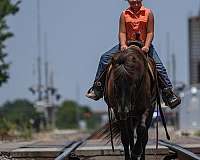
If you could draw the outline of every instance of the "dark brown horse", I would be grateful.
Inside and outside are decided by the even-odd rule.
[[[112,121],[112,127],[111,138],[121,135],[121,141],[124,147],[125,156],[125,160],[132,160],[145,159],[145,147],[147,143],[148,139],[148,129],[150,125],[152,116],[154,111],[154,107],[151,103],[155,100],[156,94],[156,84],[148,68],[147,56],[143,53],[139,47],[135,46],[130,46],[126,51],[117,53],[112,58],[107,74],[104,97],[110,111],[110,108],[114,113],[115,117]],[[135,143],[134,140],[134,131],[136,131],[137,138]],[[155,72],[155,64],[153,70]]]

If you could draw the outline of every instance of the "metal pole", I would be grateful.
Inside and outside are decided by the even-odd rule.
[[[38,52],[37,64],[38,68],[38,100],[41,101],[42,99],[42,90],[41,85],[42,87],[42,82],[41,67],[41,36],[40,38],[41,34],[40,21],[40,4],[39,0],[37,0],[37,36]]]
[[[173,84],[175,87],[176,83],[176,57],[174,53],[172,55],[172,63],[173,67],[172,71],[173,79]]]
[[[45,79],[45,95],[46,93],[45,98],[47,103],[49,103],[49,93],[48,89],[49,85],[49,70],[48,66],[49,68],[48,64],[49,66],[48,61],[48,55],[47,40],[47,35],[45,32],[44,39],[44,50],[45,56],[44,57],[45,61],[44,59],[45,63],[44,65]]]
[[[174,46],[175,44],[174,42],[173,45],[172,48],[173,46],[172,51],[172,56],[171,54],[172,58],[172,79],[173,77],[172,81],[173,80],[172,82],[174,87],[176,84],[176,58]]]
[[[169,74],[171,75],[171,70],[170,66],[171,68],[170,63],[170,34],[171,33],[167,32],[166,37],[166,41],[167,45],[166,43],[167,48],[166,51],[167,51],[166,55],[167,57],[166,56],[167,62],[167,69]]]
[[[79,112],[79,105],[78,107],[80,96],[80,88],[77,82],[76,89],[76,99],[77,103],[76,110],[76,118],[78,129],[79,127],[79,123],[80,119]]]

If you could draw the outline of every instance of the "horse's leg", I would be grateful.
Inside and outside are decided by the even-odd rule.
[[[129,147],[129,135],[128,131],[127,120],[120,120],[120,124],[121,136],[121,141],[123,145],[124,149],[125,156],[125,160],[130,160]]]
[[[155,108],[156,107],[152,106],[151,110],[150,110],[148,118],[146,120],[146,131],[143,137],[142,142],[143,152],[141,158],[141,160],[145,160],[145,150],[148,140],[148,130],[151,124],[153,115]]]
[[[128,125],[129,134],[130,136],[129,135],[130,141],[130,147],[131,155],[134,149],[134,136],[135,122],[133,117],[130,117],[128,121],[129,123],[128,122],[129,127]]]
[[[132,154],[132,160],[138,160],[138,158],[140,159],[144,151],[142,150],[144,150],[143,143],[142,144],[144,137],[145,139],[147,135],[148,138],[146,124],[146,119],[148,118],[149,112],[149,108],[147,108],[143,114],[142,113],[141,120],[137,126],[136,130],[137,138]]]
[[[140,159],[143,152],[142,140],[144,136],[146,131],[146,127],[141,125],[138,125],[136,129],[137,139],[133,149],[131,152],[131,159],[134,160],[138,160]]]

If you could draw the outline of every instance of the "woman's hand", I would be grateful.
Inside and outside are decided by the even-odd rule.
[[[143,48],[142,46],[142,51],[146,53],[150,52],[149,51],[149,47],[148,46],[144,46]]]
[[[129,47],[126,45],[121,45],[120,50],[123,51],[127,49]]]

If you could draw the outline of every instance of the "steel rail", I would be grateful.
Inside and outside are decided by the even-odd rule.
[[[170,155],[165,157],[164,160],[171,160],[170,157],[172,158],[173,156],[173,160],[175,158],[181,158],[181,160],[200,160],[200,157],[195,154],[192,152],[184,148],[179,145],[169,142],[170,141],[159,140],[158,144],[159,142],[159,144],[169,148],[169,150],[174,152],[174,153]]]
[[[54,159],[57,160],[63,160],[68,156],[70,155],[72,151],[73,151],[84,142],[82,141],[78,141],[74,143],[68,148],[64,149],[63,153],[61,154],[56,158]]]
[[[96,132],[94,132],[87,137],[79,141],[75,141],[72,145],[69,146],[71,147],[67,147],[67,148],[63,150],[62,154],[61,154],[56,158],[54,159],[57,160],[65,160],[66,157],[70,157],[70,159],[76,159],[74,160],[80,159],[74,154],[73,153],[74,149],[75,150],[82,144],[87,140],[91,138]]]

